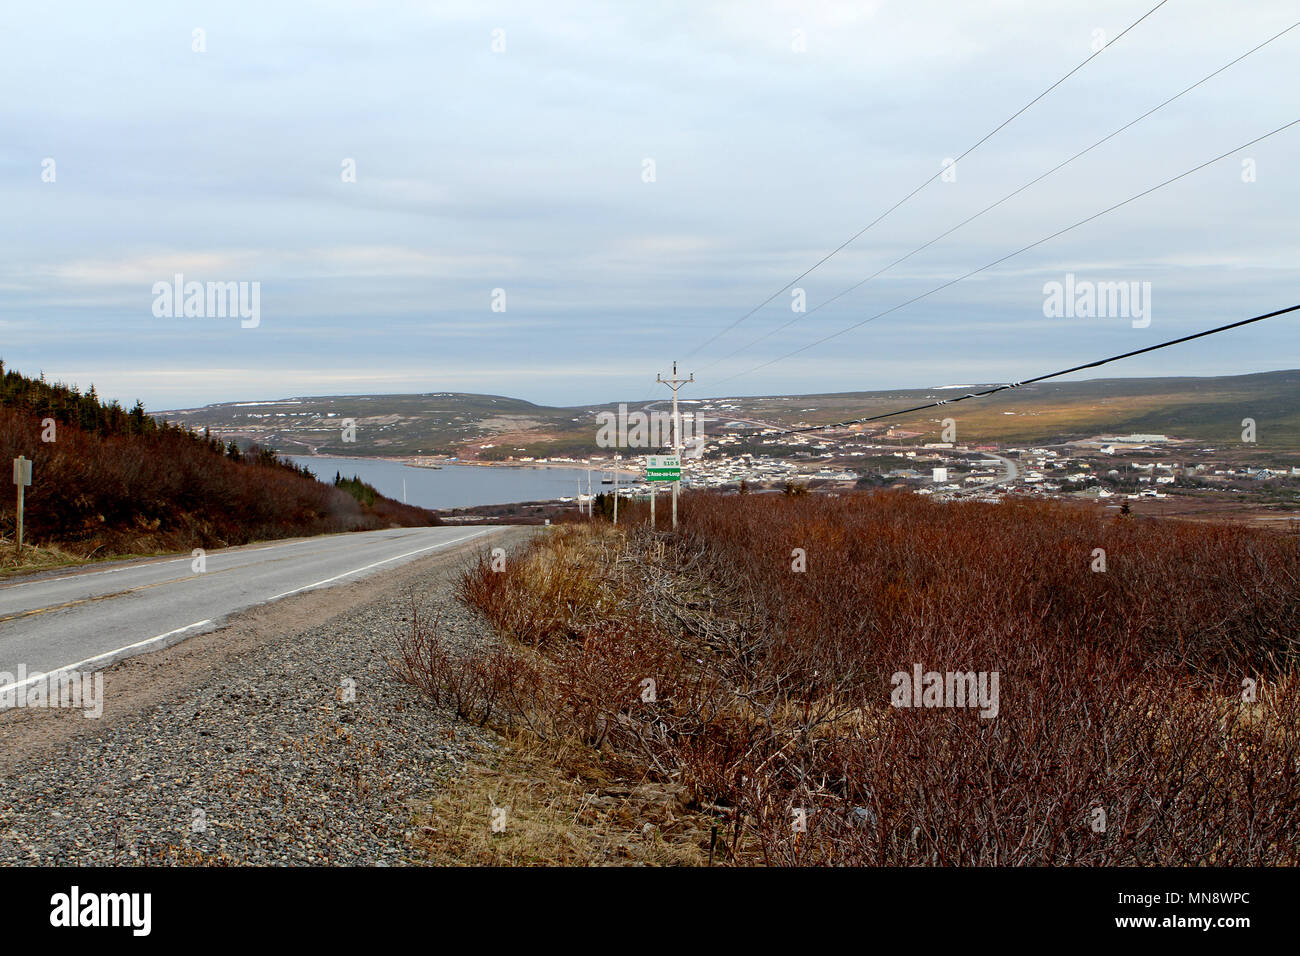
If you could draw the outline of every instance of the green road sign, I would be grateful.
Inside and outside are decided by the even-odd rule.
[[[647,468],[646,477],[648,481],[655,481],[674,482],[680,480],[681,474],[680,458],[676,456],[647,456]]]

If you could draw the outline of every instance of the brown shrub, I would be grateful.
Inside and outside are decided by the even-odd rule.
[[[495,718],[606,748],[653,776],[683,784],[687,800],[726,821],[728,859],[779,864],[969,865],[1277,865],[1300,861],[1300,701],[1295,692],[1296,634],[1300,632],[1300,552],[1294,539],[1232,527],[1105,519],[1087,510],[1043,503],[941,504],[905,495],[724,497],[685,495],[679,536],[571,526],[537,538],[500,573],[483,560],[465,572],[460,593],[507,637],[527,643],[529,667],[496,668]],[[984,718],[970,708],[891,707],[891,674],[924,671],[995,672],[1000,676],[997,717]],[[807,571],[791,570],[795,547],[807,554]],[[1097,547],[1106,550],[1106,572],[1091,570]],[[1243,700],[1245,680],[1257,682],[1258,700]],[[655,680],[655,699],[641,699],[645,679]],[[474,674],[482,663],[451,664]]]

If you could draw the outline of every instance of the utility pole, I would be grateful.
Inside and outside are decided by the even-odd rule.
[[[613,492],[614,496],[613,507],[613,524],[617,527],[618,511],[618,488],[619,466],[619,456],[615,454],[614,459]]]
[[[673,437],[673,451],[680,465],[681,450],[677,392],[681,385],[693,383],[693,372],[688,379],[678,379],[677,374],[677,364],[674,360],[672,378],[668,380],[663,379],[662,375],[657,376],[657,382],[668,386],[672,389],[673,397],[672,425]],[[677,508],[680,480],[673,482],[672,507],[672,526],[675,531],[677,527]]]
[[[588,508],[588,517],[590,521],[593,517],[594,499],[592,495],[591,476],[591,470],[589,466],[587,469],[587,486]]]

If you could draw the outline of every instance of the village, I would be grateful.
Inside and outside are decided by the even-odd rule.
[[[1220,493],[1238,500],[1255,495],[1265,503],[1300,503],[1300,465],[1253,462],[1241,448],[1225,448],[1161,434],[1104,435],[1048,445],[1017,446],[921,441],[924,435],[899,428],[841,429],[831,432],[800,432],[742,422],[726,422],[708,438],[698,437],[682,450],[682,487],[756,493],[787,492],[794,488],[830,493],[867,488],[903,488],[939,500],[1000,500],[1007,495],[1104,501],[1118,507],[1125,501]],[[611,453],[584,457],[520,458],[519,463],[587,468],[593,476],[589,493],[612,493],[616,472],[619,496],[641,497],[654,492],[653,483],[644,480],[646,455]],[[563,500],[585,502],[586,494]]]

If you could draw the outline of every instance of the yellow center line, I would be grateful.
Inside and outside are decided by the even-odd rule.
[[[190,581],[246,569],[252,565],[279,562],[287,560],[295,560],[317,554],[326,553],[333,549],[318,549],[306,554],[298,554],[264,558],[259,561],[240,564],[224,569],[191,574],[175,578],[136,586],[113,592],[91,596],[41,608],[32,609],[3,616],[0,616],[0,623],[114,598],[156,587]]]
[[[139,585],[122,590],[83,598],[45,607],[28,610],[0,616],[1,623],[115,598],[156,587],[185,582],[246,569],[255,564],[277,563],[288,560],[298,560],[316,555],[334,552],[335,548],[319,548],[306,554],[298,553],[280,556],[269,556],[259,561],[243,563],[217,571],[195,573],[162,581]],[[463,539],[454,539],[450,543],[455,543]],[[274,547],[262,550],[277,550]]]
[[[90,603],[114,598],[147,589],[229,572],[238,569],[231,568],[220,571],[208,572],[135,586],[121,591],[92,596],[46,607],[23,611],[0,617],[0,623]]]

